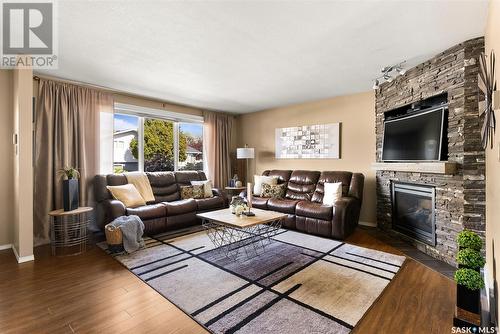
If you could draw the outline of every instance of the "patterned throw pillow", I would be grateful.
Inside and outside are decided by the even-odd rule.
[[[261,197],[266,198],[283,198],[285,197],[286,189],[286,184],[272,185],[266,183],[262,183],[262,188]]]
[[[192,198],[196,199],[200,199],[204,198],[204,190],[203,185],[193,185],[189,186],[181,186],[181,199],[188,199]]]

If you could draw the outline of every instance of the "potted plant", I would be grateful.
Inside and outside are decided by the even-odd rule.
[[[459,268],[468,268],[473,269],[479,272],[480,268],[482,268],[485,264],[485,259],[478,250],[467,248],[459,250],[457,257],[457,263],[459,264]]]
[[[79,186],[78,179],[80,176],[80,174],[76,168],[72,167],[66,167],[59,170],[58,173],[63,176],[63,205],[64,211],[71,211],[77,209],[79,206]]]
[[[465,249],[467,248],[475,250],[481,250],[483,245],[483,242],[479,235],[471,231],[467,230],[463,230],[458,234],[457,241],[458,244],[460,249]]]
[[[478,326],[480,323],[480,289],[484,287],[484,282],[479,269],[485,265],[485,259],[481,253],[483,241],[479,235],[471,231],[465,230],[458,234],[457,241],[459,248],[457,255],[457,261],[459,268],[456,272],[454,278],[457,284],[457,307],[454,322],[455,326]]]
[[[466,268],[462,268],[457,270],[454,277],[457,284],[457,307],[475,314],[479,314],[480,310],[480,289],[484,286],[484,282],[480,274],[477,270]]]

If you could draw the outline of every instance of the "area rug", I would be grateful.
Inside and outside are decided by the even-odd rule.
[[[199,229],[146,238],[146,247],[130,255],[122,254],[113,256],[137,276],[201,324],[214,333],[347,333],[352,330],[398,272],[405,261],[405,257],[360,247],[337,241],[313,236],[289,230],[280,230],[260,255],[250,258],[242,257],[235,260],[229,258],[212,244],[205,231]],[[107,249],[104,242],[100,247]]]

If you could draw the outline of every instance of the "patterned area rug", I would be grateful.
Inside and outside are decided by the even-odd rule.
[[[349,333],[394,277],[404,263],[405,257],[360,247],[333,240],[313,236],[282,229],[259,256],[247,259],[242,251],[242,257],[236,260],[228,258],[212,244],[205,231],[199,229],[160,235],[146,239],[146,248],[129,255],[123,254],[115,255],[116,259],[145,282],[201,324],[215,333]],[[101,242],[100,247],[106,249],[106,244]]]

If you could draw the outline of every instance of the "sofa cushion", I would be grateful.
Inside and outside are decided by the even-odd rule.
[[[333,216],[333,207],[329,205],[325,205],[318,203],[306,201],[302,201],[297,204],[296,209],[296,215],[305,217],[321,219],[322,220],[331,220]]]
[[[161,204],[150,204],[152,205],[139,206],[141,207],[133,208],[127,208],[126,211],[127,215],[136,215],[140,217],[141,219],[145,220],[164,217],[168,214],[167,213],[165,205]]]
[[[299,200],[284,199],[280,199],[272,198],[268,200],[267,205],[268,209],[271,210],[283,213],[295,214],[295,210],[296,206],[299,201]]]
[[[180,191],[176,181],[175,174],[174,172],[146,172],[151,185],[156,202],[163,202],[179,200],[180,198]]]
[[[259,209],[268,209],[267,204],[269,198],[264,198],[256,196],[253,196],[252,199],[252,206]],[[246,198],[245,199],[246,201]]]
[[[321,172],[313,171],[297,170],[292,172],[290,179],[288,183],[287,188],[286,198],[294,200],[311,200],[313,194],[316,188],[316,184],[318,181]]]
[[[206,180],[205,174],[200,173],[196,171],[179,171],[175,172],[175,179],[179,186],[186,186],[191,185],[191,181],[202,181]]]
[[[225,205],[224,200],[222,197],[213,197],[211,198],[195,199],[197,205],[198,211],[203,211],[207,210],[220,209],[224,208]]]
[[[278,184],[280,184],[288,182],[292,173],[292,170],[265,170],[262,175],[276,177],[278,178]]]
[[[192,212],[196,212],[197,208],[196,200],[192,199],[184,199],[186,200],[181,200],[169,202],[163,202],[163,203],[166,207],[167,212],[167,216],[173,216]]]
[[[352,174],[351,172],[343,171],[325,171],[321,173],[321,174],[317,183],[316,188],[312,197],[312,202],[323,203],[324,187],[324,183],[333,183],[342,182],[342,196],[347,196],[349,191],[349,187],[351,182]]]

